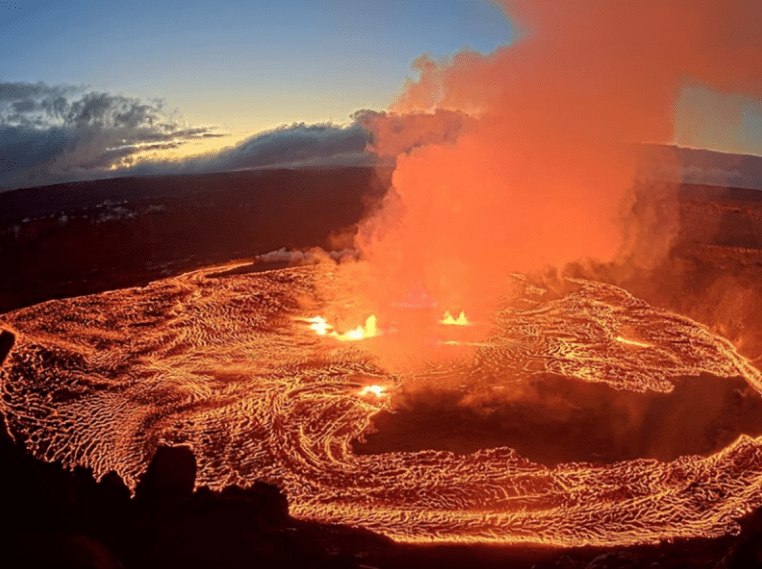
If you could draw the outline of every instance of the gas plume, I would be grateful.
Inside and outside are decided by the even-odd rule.
[[[638,196],[633,184],[640,160],[639,143],[672,143],[675,106],[685,85],[704,85],[725,93],[742,92],[751,97],[762,95],[762,80],[757,63],[762,55],[762,37],[753,31],[762,19],[758,2],[703,0],[612,2],[600,0],[570,1],[500,1],[500,5],[521,31],[518,40],[487,55],[465,50],[442,62],[423,55],[414,64],[420,78],[410,83],[387,114],[372,117],[368,124],[374,135],[373,150],[381,156],[398,154],[392,188],[377,211],[361,225],[355,243],[380,277],[377,297],[383,304],[421,287],[445,306],[479,313],[490,298],[505,288],[505,277],[512,272],[533,272],[583,259],[651,264],[666,251],[678,224],[676,218],[656,215],[676,199],[675,195],[650,197],[634,208]],[[423,143],[401,154],[416,127],[438,132],[438,137],[419,132],[413,137]],[[658,240],[643,244],[643,234],[657,227]],[[454,128],[447,126],[456,117],[463,117]]]

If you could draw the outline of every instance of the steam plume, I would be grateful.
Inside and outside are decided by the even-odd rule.
[[[361,227],[356,244],[383,277],[378,296],[399,296],[421,284],[444,304],[466,307],[499,291],[508,272],[530,272],[584,258],[607,260],[624,255],[621,223],[632,211],[632,200],[627,200],[638,167],[637,142],[671,143],[674,131],[674,109],[684,85],[705,85],[722,93],[741,92],[757,99],[762,92],[762,80],[757,63],[762,55],[762,36],[752,30],[761,23],[762,5],[755,2],[704,0],[618,2],[591,0],[573,2],[519,0],[499,4],[524,32],[517,42],[486,55],[465,50],[442,62],[424,56],[414,63],[421,76],[399,97],[390,114],[374,118],[375,150],[381,154],[394,154],[406,130],[388,127],[388,120],[401,124],[424,124],[421,115],[428,114],[431,124],[447,117],[467,115],[453,135],[425,144],[398,158],[392,189],[379,211]],[[657,254],[665,249],[650,247]]]

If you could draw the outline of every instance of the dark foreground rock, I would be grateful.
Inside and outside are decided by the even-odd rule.
[[[368,533],[349,529],[332,528],[327,532],[289,518],[286,498],[276,487],[258,482],[251,488],[229,488],[217,493],[204,488],[194,491],[196,464],[191,450],[185,447],[160,447],[132,497],[120,478],[112,472],[97,483],[86,469],[67,472],[59,466],[33,459],[9,439],[3,423],[0,441],[0,505],[6,529],[0,536],[0,567],[138,568],[277,567],[360,567],[355,555],[329,547],[332,532],[340,534],[340,539],[360,544],[386,545],[388,541]]]
[[[3,330],[0,333],[0,365],[2,365],[5,360],[10,352],[15,342],[15,338],[14,334],[9,331]]]
[[[462,545],[416,546],[398,544],[367,531],[341,526],[302,522],[289,517],[286,497],[275,486],[259,483],[248,489],[233,487],[217,493],[206,488],[194,490],[196,465],[191,449],[184,447],[160,447],[132,497],[118,476],[111,473],[97,483],[86,469],[67,472],[58,465],[35,460],[8,437],[4,425],[0,424],[0,505],[6,528],[0,536],[0,567],[36,567],[94,569],[138,568],[230,568],[259,567],[419,569],[434,568],[506,567],[548,569],[644,568],[648,567],[722,569],[762,567],[762,511],[743,519],[741,535],[713,539],[684,540],[652,546],[560,550],[551,548],[466,546]]]

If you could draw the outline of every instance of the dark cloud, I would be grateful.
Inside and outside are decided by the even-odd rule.
[[[32,164],[45,164],[64,151],[69,139],[68,134],[64,129],[56,128],[50,128],[42,132],[33,128],[17,126],[6,126],[0,125],[0,155],[3,159],[0,165],[0,184],[2,184],[3,178]]]
[[[135,98],[99,92],[86,92],[85,87],[67,86],[50,86],[44,83],[0,82],[0,155],[3,159],[0,169],[0,189],[84,179],[113,176],[115,168],[130,165],[135,154],[143,151],[176,148],[194,139],[222,135],[207,127],[186,127],[178,111],[167,108],[163,100],[157,99],[147,102]]]
[[[82,88],[70,85],[60,86],[50,86],[41,81],[36,83],[14,82],[0,82],[0,102],[9,100],[14,101],[28,99],[55,98],[73,93]]]
[[[174,171],[180,171],[184,173],[195,173],[271,167],[315,167],[337,165],[371,165],[371,157],[364,151],[372,136],[362,125],[355,121],[346,127],[332,124],[311,124],[297,123],[255,135],[232,148],[224,150],[214,155],[188,159],[180,163],[159,164],[146,162],[136,168],[137,173],[170,173]]]
[[[23,100],[21,101],[13,102],[12,106],[14,113],[24,113],[32,111],[37,109],[37,104],[33,101]]]
[[[134,172],[142,174],[182,172],[195,173],[271,167],[315,167],[353,165],[359,166],[376,165],[393,165],[395,155],[408,153],[414,149],[434,142],[445,143],[454,141],[463,125],[474,119],[463,113],[444,111],[422,114],[404,121],[396,114],[363,109],[352,114],[349,125],[295,123],[255,135],[232,148],[224,150],[214,155],[188,159],[180,163],[160,164],[145,162],[136,167]],[[396,145],[393,152],[379,146],[379,141],[390,138],[389,132],[395,133]]]
[[[338,155],[362,152],[367,142],[367,134],[358,124],[343,128],[328,124],[307,125],[300,123],[261,134],[250,139],[219,158],[234,167],[248,167],[261,164],[317,160]]]
[[[35,83],[13,82],[0,82],[0,124],[29,125],[44,125],[46,120],[63,115],[68,104],[66,99],[84,88],[70,85],[58,86],[50,86],[42,82]]]

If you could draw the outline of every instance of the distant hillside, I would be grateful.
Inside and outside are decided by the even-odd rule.
[[[265,170],[189,176],[171,176],[155,178],[125,178],[54,185],[0,193],[0,265],[5,271],[0,283],[0,312],[43,300],[141,284],[198,267],[253,256],[280,248],[332,247],[338,244],[332,236],[356,224],[368,205],[385,193],[388,177],[369,167],[299,170]]]
[[[749,155],[728,154],[709,150],[686,148],[655,144],[642,146],[645,150],[642,172],[646,177],[659,180],[680,183],[731,188],[762,189],[762,157]]]
[[[345,167],[341,168],[289,169],[264,169],[204,174],[145,177],[127,177],[73,182],[12,190],[0,191],[0,227],[21,223],[30,220],[73,213],[79,210],[108,207],[173,198],[186,198],[200,193],[220,191],[231,192],[256,192],[275,189],[321,187],[331,181],[364,179],[376,175],[373,168],[361,167]]]

